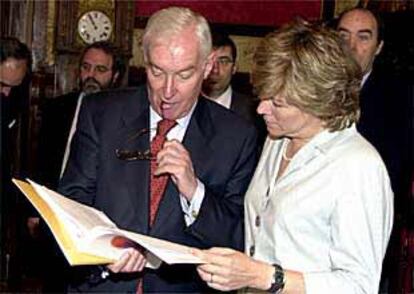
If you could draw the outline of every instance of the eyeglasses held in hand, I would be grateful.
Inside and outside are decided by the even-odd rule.
[[[154,160],[155,158],[151,153],[149,149],[144,151],[136,150],[120,149],[116,149],[115,152],[116,155],[119,159],[127,161],[144,160]],[[146,128],[140,130],[135,134],[128,138],[127,142],[129,142],[142,136],[150,132],[150,129]]]

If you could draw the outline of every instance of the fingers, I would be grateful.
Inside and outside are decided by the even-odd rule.
[[[214,273],[214,271],[204,270],[200,265],[198,268],[197,266],[197,271],[202,280],[206,282],[209,287],[223,291],[228,291],[233,289],[229,283],[228,279],[226,276],[219,273]]]
[[[169,174],[181,194],[190,201],[197,187],[197,180],[189,153],[181,143],[176,140],[172,140],[165,143],[162,150],[158,154],[156,159],[158,164],[157,168],[155,171],[155,175]]]
[[[233,250],[225,248],[213,248],[206,250],[193,250],[192,252],[194,255],[199,257],[207,263],[199,265],[198,268],[202,273],[221,275],[225,275],[231,270],[232,264],[233,255],[231,255],[227,252],[237,252]],[[207,279],[204,281],[208,282],[208,275],[203,276]]]
[[[158,167],[154,174],[159,175],[166,173],[173,174],[180,174],[184,173],[187,169],[192,171],[192,164],[190,156],[188,152],[181,143],[175,140],[166,142],[161,150],[157,155],[157,159]]]
[[[207,252],[218,255],[229,255],[238,253],[239,252],[235,250],[230,248],[217,247],[213,247],[209,249],[208,248]]]
[[[145,265],[146,261],[145,256],[135,249],[130,249],[125,253],[123,254],[119,260],[114,263],[107,266],[108,269],[115,273],[126,272],[135,272],[142,271]]]

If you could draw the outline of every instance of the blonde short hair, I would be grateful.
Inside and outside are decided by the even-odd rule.
[[[361,80],[361,71],[358,65],[354,60],[339,35],[333,30],[323,26],[309,23],[300,19],[284,26],[279,30],[266,36],[255,51],[252,78],[252,82],[255,90],[260,98],[266,99],[281,95],[286,99],[287,103],[293,105],[306,112],[322,120],[326,128],[333,131],[344,129],[358,120],[360,114],[359,105],[359,92]]]
[[[162,9],[153,14],[149,19],[142,38],[142,46],[145,60],[147,60],[148,55],[152,42],[159,40],[164,40],[167,42],[172,37],[193,26],[195,27],[195,32],[200,44],[199,48],[201,57],[206,59],[212,49],[212,40],[210,28],[205,18],[201,15],[187,8],[181,7],[170,7],[168,8]]]

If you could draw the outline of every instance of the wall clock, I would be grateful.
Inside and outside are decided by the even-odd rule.
[[[77,31],[80,37],[85,43],[90,44],[99,41],[106,41],[110,39],[113,29],[113,25],[110,18],[102,11],[95,10],[91,10],[86,12],[79,18],[77,26]]]
[[[60,0],[55,2],[57,7],[55,22],[56,31],[55,46],[57,54],[80,54],[85,46],[97,41],[106,40],[111,42],[126,56],[130,56],[132,51],[132,35],[134,24],[135,0]]]

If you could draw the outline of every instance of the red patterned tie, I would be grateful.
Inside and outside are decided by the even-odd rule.
[[[150,193],[151,197],[150,202],[150,227],[153,224],[158,208],[160,202],[162,197],[165,190],[168,179],[168,175],[154,176],[154,172],[157,167],[156,159],[152,159],[150,166]],[[150,148],[152,157],[155,157],[162,148],[163,145],[166,140],[166,134],[176,125],[176,121],[166,119],[162,119],[162,120],[158,122],[156,135],[151,142]],[[143,294],[143,278],[140,278],[137,285],[136,294]]]
[[[150,204],[150,227],[153,224],[160,202],[165,190],[168,179],[168,175],[154,176],[154,171],[156,170],[157,166],[156,160],[151,160],[151,164],[150,193],[151,197]],[[176,124],[176,122],[171,120],[165,119],[160,120],[158,123],[156,136],[153,139],[151,143],[151,153],[154,158],[162,148],[164,143],[166,140],[166,135]]]

